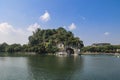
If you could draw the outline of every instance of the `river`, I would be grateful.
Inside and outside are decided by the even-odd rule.
[[[90,55],[72,56],[66,56],[68,57],[62,56],[56,56],[50,55],[46,56],[34,55],[32,56],[1,56],[0,59],[0,80],[120,80],[120,58],[114,57],[116,56],[104,55]]]

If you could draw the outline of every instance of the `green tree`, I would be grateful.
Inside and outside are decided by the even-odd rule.
[[[8,44],[4,42],[4,43],[0,45],[0,52],[5,52],[7,47],[10,46]]]

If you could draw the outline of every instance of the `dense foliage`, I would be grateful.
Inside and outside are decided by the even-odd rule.
[[[19,44],[15,44],[9,45],[6,43],[4,43],[0,45],[0,52],[18,52],[22,51],[22,46]]]
[[[104,46],[89,46],[82,48],[82,52],[99,52],[112,53],[116,53],[116,52],[120,53],[120,51],[116,51],[119,49],[120,49],[120,45],[108,45]]]
[[[83,43],[78,37],[74,37],[73,33],[69,31],[67,31],[63,28],[61,27],[57,29],[48,29],[44,30],[38,29],[34,32],[33,31],[33,35],[29,37],[29,43],[28,45],[33,49],[31,50],[36,52],[43,53],[54,53],[59,50],[57,46],[60,42],[61,43],[65,45],[63,46],[70,46],[74,47],[79,48],[83,47]]]
[[[28,40],[29,38],[29,43],[27,44],[22,45],[18,44],[15,44],[9,45],[6,43],[0,44],[0,52],[30,52],[45,53],[54,53],[59,50],[57,46],[60,43],[64,44],[65,47],[67,47],[71,46],[79,49],[83,47],[83,43],[78,37],[74,37],[73,33],[64,29],[64,28],[61,27],[57,29],[48,29],[44,30],[44,29],[42,30],[38,28],[35,32],[32,32],[34,33],[30,36],[29,36]]]

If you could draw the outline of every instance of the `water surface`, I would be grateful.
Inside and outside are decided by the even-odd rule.
[[[116,56],[100,55],[91,55],[73,56],[64,57],[62,56],[42,56],[36,55],[38,56],[32,55],[34,56],[23,56],[25,57],[19,56],[12,56],[0,57],[0,80],[120,80],[120,58],[114,57]]]

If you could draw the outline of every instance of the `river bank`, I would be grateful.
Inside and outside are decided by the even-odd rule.
[[[5,52],[7,53],[3,52],[0,52],[0,56],[4,56],[2,57],[7,56],[14,56],[12,55],[17,56],[27,56],[40,55],[49,55],[62,56],[67,56],[71,55],[72,56],[85,55],[107,55],[120,56],[120,53],[101,53],[99,52],[100,53],[96,52],[83,52],[85,53],[81,52],[78,54],[68,54],[65,52],[62,53],[61,51],[61,53],[57,52],[53,54],[53,53],[40,54],[33,52],[19,52],[9,53]]]
[[[81,55],[120,55],[120,53],[110,53],[98,52],[83,52],[85,53],[81,53]]]

